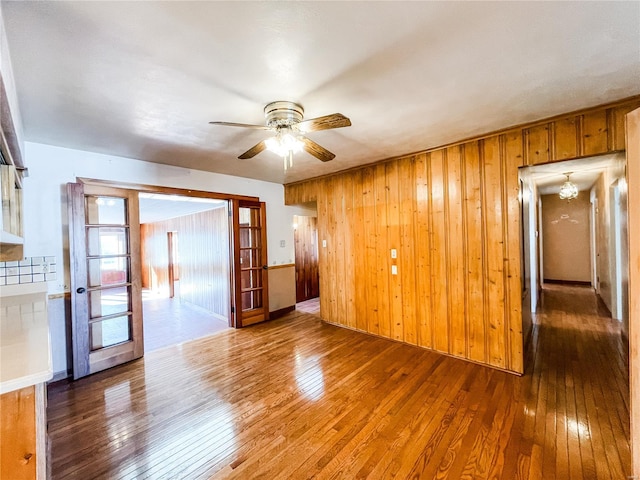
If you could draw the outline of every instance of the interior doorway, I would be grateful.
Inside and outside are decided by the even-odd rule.
[[[313,299],[317,299],[320,295],[319,288],[318,247],[318,238],[317,217],[313,216],[294,215],[294,222],[295,266],[296,290],[296,303],[306,302]]]
[[[151,351],[171,345],[213,334],[228,328],[230,323],[229,208],[229,201],[182,196],[140,192],[139,197],[140,211],[143,302],[144,334],[145,352]]]
[[[626,160],[624,153],[600,156],[521,168],[520,172],[523,188],[522,214],[524,219],[523,252],[525,259],[525,287],[531,291],[532,297],[536,298],[546,282],[586,285],[593,288],[605,307],[613,313],[612,317],[626,322],[618,306],[626,301],[625,285],[622,280],[624,272],[628,267],[623,258],[623,239],[627,236],[626,207],[620,196],[619,182],[624,182]],[[567,172],[578,187],[579,193],[576,199],[559,201],[558,194],[560,187],[566,179]],[[537,305],[534,301],[528,307],[535,313]]]

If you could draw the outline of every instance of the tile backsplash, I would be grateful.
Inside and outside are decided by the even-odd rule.
[[[36,257],[26,257],[21,261],[14,261],[0,262],[0,285],[8,285],[43,282],[56,280],[57,276],[56,263],[56,257],[52,256],[38,256]]]

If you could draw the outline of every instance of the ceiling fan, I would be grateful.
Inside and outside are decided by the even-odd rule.
[[[303,150],[324,162],[334,159],[336,155],[304,135],[308,133],[323,130],[351,126],[351,121],[343,115],[338,113],[303,121],[304,110],[302,106],[296,103],[287,101],[276,101],[268,104],[264,107],[265,119],[265,125],[256,125],[216,121],[208,123],[215,125],[230,126],[254,129],[267,130],[274,132],[275,136],[262,141],[257,144],[239,156],[238,159],[249,159],[267,149],[271,150],[283,157],[285,171],[293,165],[293,154]]]

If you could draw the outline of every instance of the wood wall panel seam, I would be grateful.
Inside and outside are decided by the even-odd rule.
[[[508,286],[509,266],[509,259],[508,250],[509,240],[508,217],[508,199],[506,163],[507,159],[506,146],[506,140],[504,135],[500,135],[499,140],[499,144],[501,161],[500,163],[502,191],[502,223],[503,241],[502,245],[503,259],[503,285]],[[504,311],[505,326],[504,331],[505,351],[510,353],[510,337],[509,333],[510,329],[510,296],[505,294]],[[508,353],[504,358],[506,370],[510,369],[511,356]]]
[[[447,326],[447,353],[453,353],[453,344],[451,318],[451,314],[453,309],[452,304],[452,296],[450,291],[451,279],[451,270],[450,266],[452,262],[451,255],[450,238],[450,234],[444,234],[444,255],[446,268],[445,269],[445,276],[447,289],[446,293],[447,303],[447,312],[446,316]],[[448,149],[442,150],[443,160],[443,193],[444,203],[443,201],[445,223],[449,223],[450,211],[449,170],[449,160]]]
[[[481,209],[481,234],[482,256],[483,301],[483,310],[482,325],[484,348],[484,357],[483,362],[491,365],[489,354],[489,337],[487,334],[487,319],[490,314],[488,304],[489,293],[488,282],[487,247],[487,240],[486,217],[485,209]],[[484,139],[479,142],[479,147],[478,151],[479,155],[480,179],[480,196],[482,205],[486,205],[486,182],[485,173],[484,150]]]
[[[460,172],[461,180],[460,195],[461,201],[462,231],[463,243],[462,241],[463,259],[463,269],[464,273],[463,277],[464,291],[464,313],[465,317],[464,328],[465,358],[469,358],[469,331],[467,318],[469,318],[469,299],[468,295],[469,289],[469,280],[468,276],[469,268],[469,258],[468,244],[466,240],[468,237],[468,214],[466,198],[467,184],[466,169],[464,168],[465,154],[466,150],[464,144],[460,146]]]

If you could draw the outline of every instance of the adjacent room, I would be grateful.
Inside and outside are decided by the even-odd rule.
[[[640,2],[233,2],[0,1],[0,478],[12,479],[505,479],[640,479],[640,217]]]
[[[230,249],[229,242],[228,205],[226,201],[141,192],[139,196],[142,270],[144,342],[146,352],[167,346],[210,335],[229,328]]]

